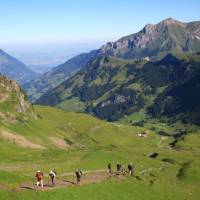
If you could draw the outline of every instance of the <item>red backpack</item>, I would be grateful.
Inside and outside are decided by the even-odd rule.
[[[43,177],[43,173],[42,172],[38,172],[36,175],[36,176],[39,182],[40,181],[41,181]]]

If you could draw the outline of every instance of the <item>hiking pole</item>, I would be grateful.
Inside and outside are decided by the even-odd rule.
[[[50,178],[48,176],[48,186],[50,186],[49,181]]]
[[[32,176],[32,180],[33,188],[36,190],[34,179]]]
[[[32,182],[33,186],[35,185],[34,182],[34,178],[32,176],[31,180],[32,178]]]

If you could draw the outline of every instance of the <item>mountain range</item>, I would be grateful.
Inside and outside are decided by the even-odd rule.
[[[200,124],[199,109],[199,80],[200,40],[200,22],[183,23],[170,18],[155,25],[146,25],[140,32],[124,37],[113,43],[108,43],[99,49],[87,54],[89,59],[80,67],[81,69],[70,78],[54,88],[49,90],[36,101],[37,104],[56,106],[65,110],[81,112],[88,112],[101,118],[110,121],[120,120],[139,112],[150,118],[166,118],[170,121],[180,121],[186,123]]]
[[[38,104],[54,106],[68,111],[87,112],[100,118],[112,121],[127,119],[134,123],[134,115],[139,112],[142,116],[142,120],[148,119],[161,119],[170,122],[180,121],[186,123],[200,124],[199,105],[199,81],[200,39],[200,21],[186,23],[180,22],[171,18],[168,18],[155,25],[148,24],[139,32],[123,37],[115,42],[109,42],[98,49],[90,52],[81,54],[52,69],[48,72],[40,76],[33,72],[24,64],[1,50],[0,53],[0,72],[5,75],[18,81],[27,93],[30,100]]]
[[[154,60],[161,59],[169,53],[182,53],[186,52],[193,53],[200,51],[200,22],[194,22],[186,23],[180,22],[171,18],[168,18],[155,25],[148,24],[140,31],[136,33],[123,37],[115,42],[109,42],[98,49],[93,51],[76,56],[65,63],[55,68],[51,71],[28,83],[22,85],[24,89],[28,94],[31,101],[34,102],[38,99],[45,93],[49,90],[54,88],[69,78],[73,74],[80,69],[85,68],[89,61],[94,60],[100,56],[110,56],[123,59],[130,60],[134,59],[138,60],[139,59]]]
[[[17,59],[11,56],[2,50],[0,48],[0,73],[12,79],[15,79],[18,83],[22,84],[26,82],[26,81],[30,81],[32,79],[36,78],[39,74],[35,72],[30,69],[23,63]]]
[[[152,58],[165,55],[170,52],[177,52],[181,53],[188,52],[194,52],[199,51],[200,47],[200,22],[194,22],[186,23],[180,22],[171,18],[168,18],[155,25],[147,24],[142,30],[137,33],[126,36],[122,38],[115,42],[110,42],[103,46],[100,50],[100,52],[107,55],[129,59],[136,58],[148,57]]]

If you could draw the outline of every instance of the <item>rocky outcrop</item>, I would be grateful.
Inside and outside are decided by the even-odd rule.
[[[108,100],[101,103],[100,107],[102,107],[102,108],[110,105],[111,104],[115,104],[113,105],[119,104],[126,103],[124,102],[130,101],[131,97],[130,99],[130,96],[118,95],[114,97],[113,96],[112,100]]]
[[[27,98],[26,94],[22,91],[20,87],[17,83],[16,81],[8,79],[4,76],[0,75],[0,106],[1,118],[6,121],[7,120],[11,119],[9,116],[12,116],[13,121],[17,121],[17,117],[19,120],[19,115],[21,116],[20,120],[30,118],[37,118],[37,117],[33,109],[32,105],[27,99]]]

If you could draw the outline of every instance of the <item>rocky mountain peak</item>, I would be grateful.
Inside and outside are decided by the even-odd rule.
[[[144,28],[143,29],[145,33],[147,33],[153,30],[155,27],[153,24],[146,24]]]
[[[200,22],[194,22],[186,23],[178,21],[172,18],[168,18],[154,25],[148,24],[140,31],[136,33],[123,37],[115,42],[110,42],[100,48],[100,53],[112,56],[125,58],[128,59],[135,59],[147,57],[147,56],[151,58],[158,56],[158,54],[164,54],[170,52],[174,52],[180,53],[188,51],[195,52],[200,50],[199,31],[200,33]]]
[[[160,25],[158,24],[166,25],[166,26],[174,24],[175,25],[179,25],[185,27],[186,25],[186,23],[182,22],[179,21],[172,18],[168,18],[164,20],[157,24]]]
[[[169,23],[181,23],[179,21],[174,19],[170,17],[168,18],[163,20],[162,22]]]

